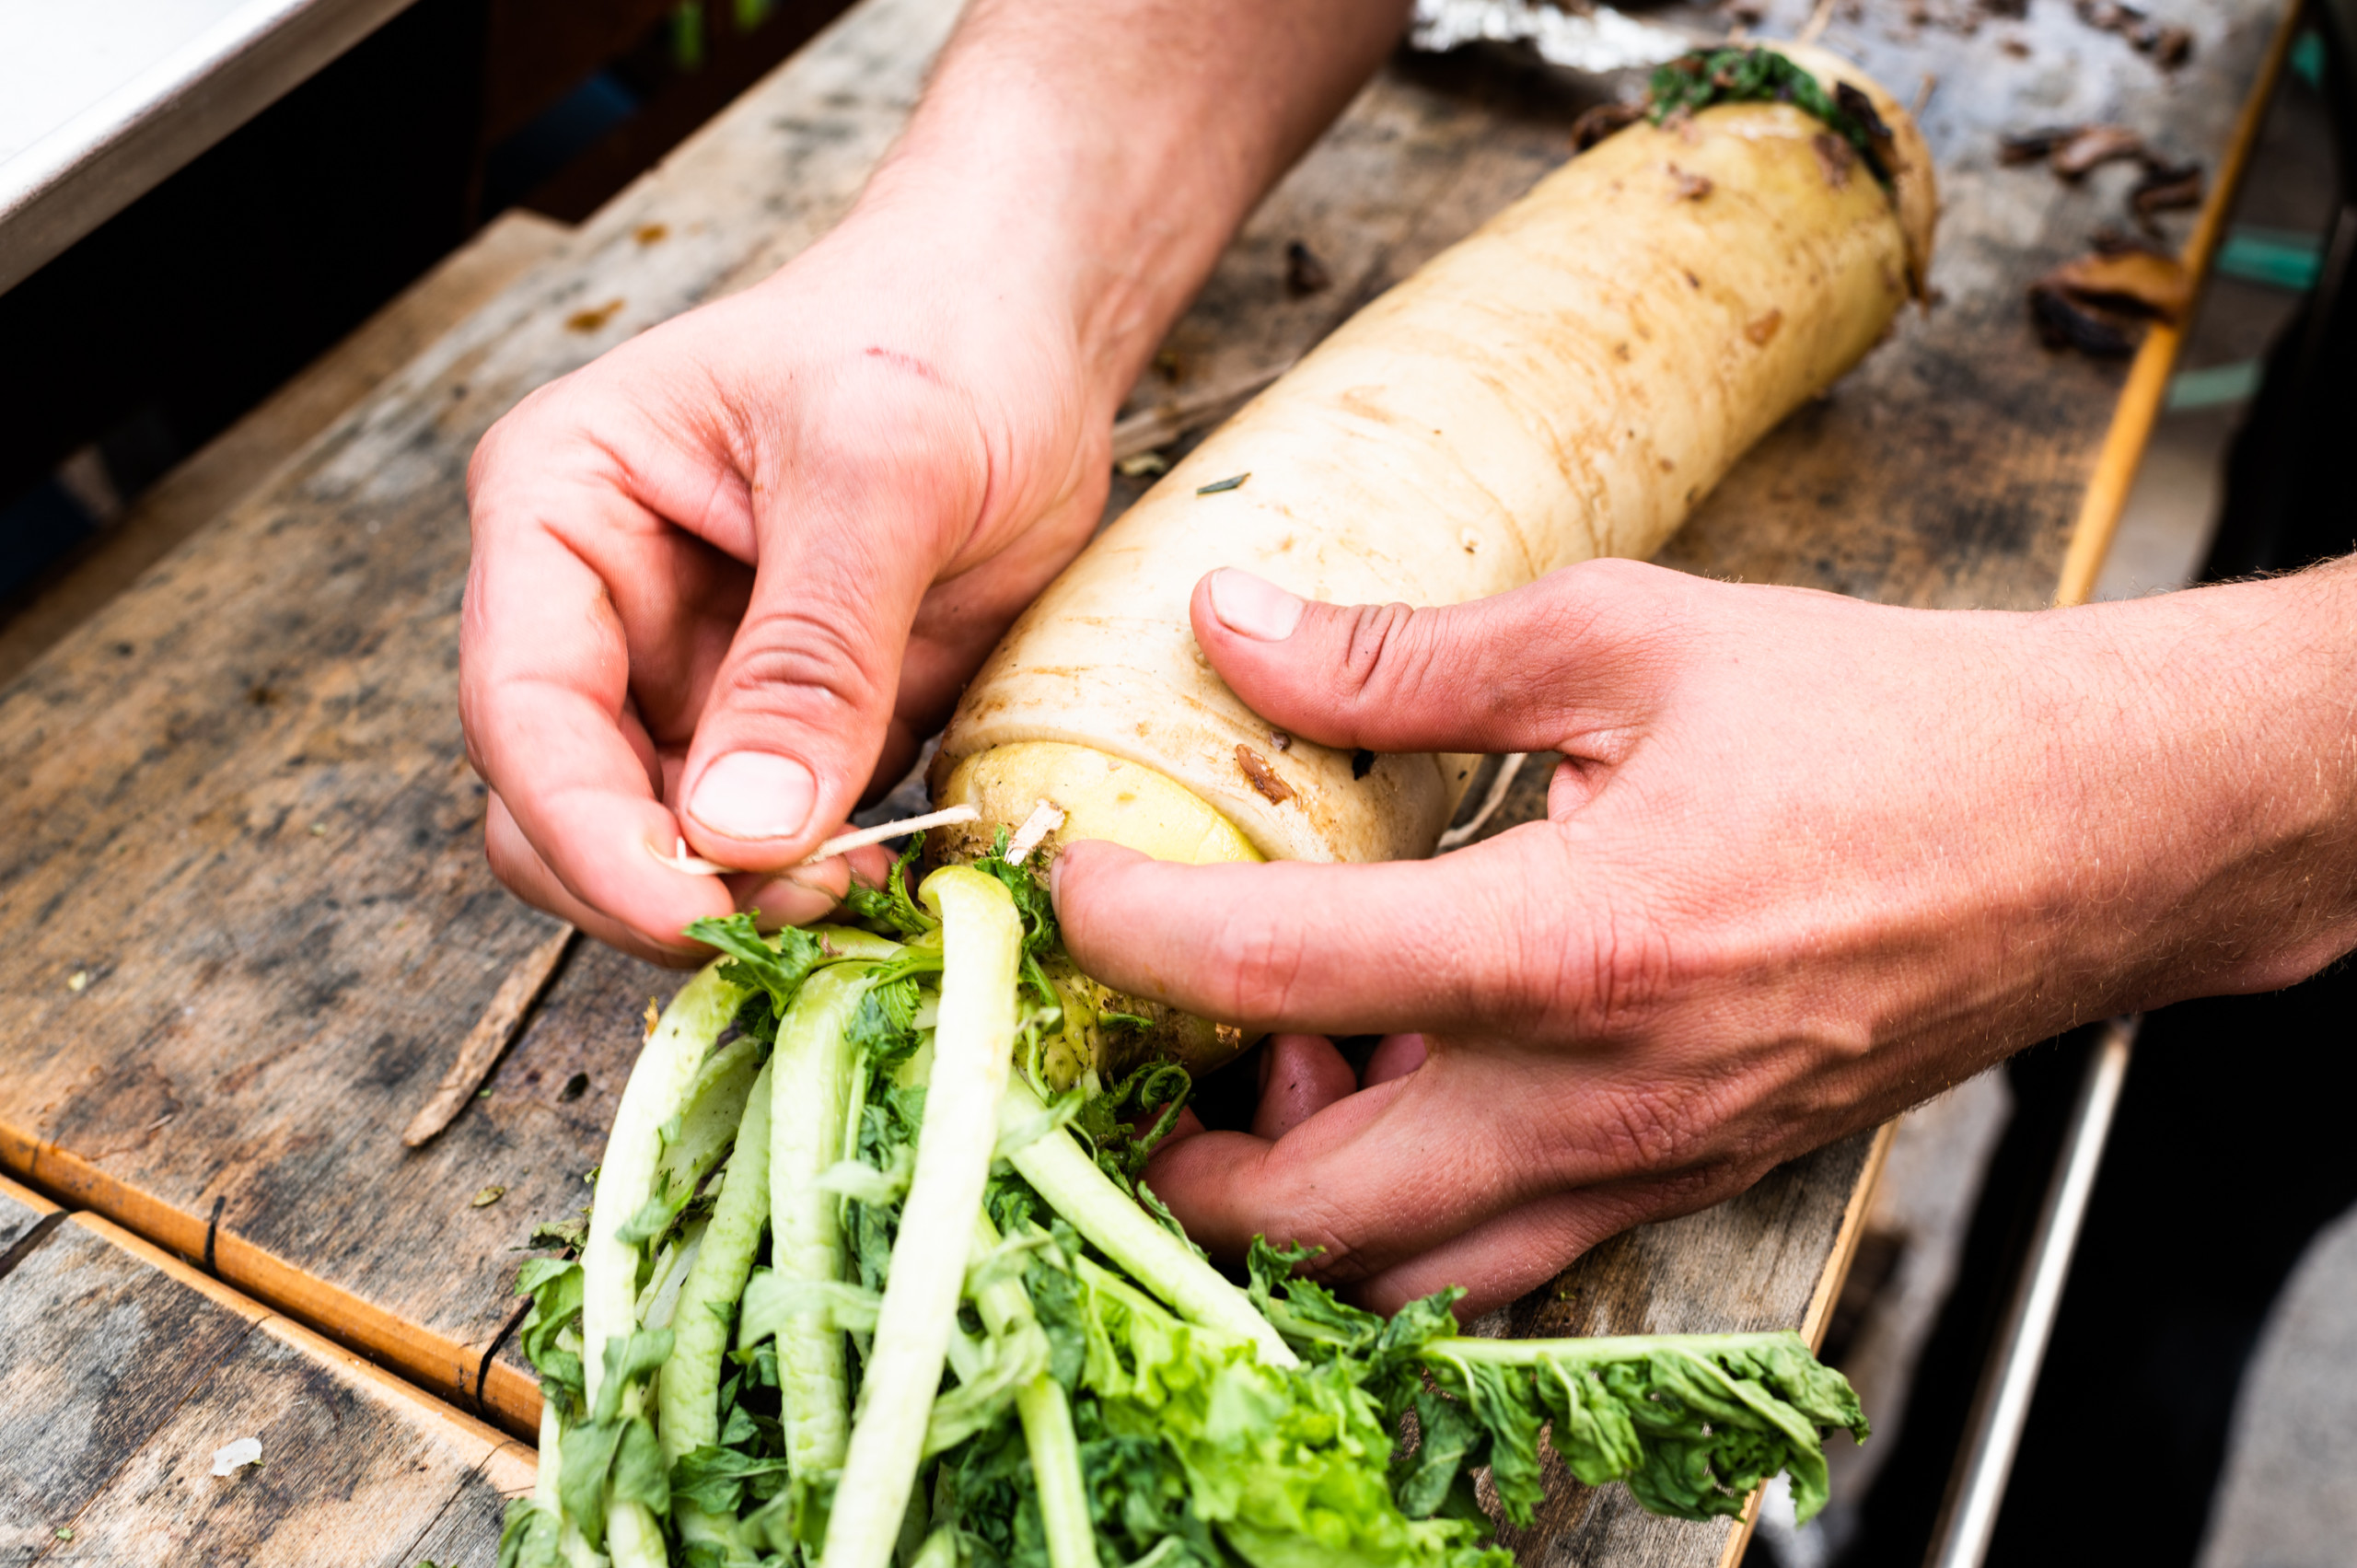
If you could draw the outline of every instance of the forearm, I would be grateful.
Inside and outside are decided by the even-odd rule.
[[[1402,0],[975,0],[949,43],[906,134],[862,199],[857,215],[928,238],[945,268],[989,274],[1022,306],[1067,311],[1098,412],[1109,414],[1174,318],[1201,285],[1238,222],[1372,72],[1405,22]]]
[[[2108,817],[2131,860],[2119,872],[2142,881],[2142,897],[2129,897],[2106,866],[2085,865],[2086,912],[2103,922],[2108,910],[2139,911],[2158,937],[2132,973],[2131,1001],[2148,1005],[2211,992],[2271,989],[2301,979],[2357,945],[2357,562],[2342,562],[2289,577],[2172,595],[2098,610],[2065,634],[2086,656],[2081,708],[2096,745],[2118,750],[2105,772],[2127,788],[2085,790],[2075,803],[2093,823]]]

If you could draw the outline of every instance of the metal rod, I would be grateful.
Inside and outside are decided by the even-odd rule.
[[[1946,1504],[1933,1533],[1926,1568],[1981,1568],[1992,1536],[2122,1088],[2139,1019],[2134,1015],[2108,1022],[2082,1079],[2061,1150],[2008,1312],[1984,1373]]]

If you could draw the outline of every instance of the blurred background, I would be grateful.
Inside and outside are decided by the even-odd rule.
[[[485,226],[517,214],[493,249],[519,254],[589,213],[715,113],[844,7],[836,0],[376,0],[391,17],[0,296],[0,625],[70,573],[166,473],[239,420]],[[236,20],[235,0],[126,0],[110,7],[0,6],[0,168],[48,125],[9,122],[73,110],[74,71],[110,87],[171,44],[199,43],[209,22]],[[0,678],[21,666],[0,650]]]

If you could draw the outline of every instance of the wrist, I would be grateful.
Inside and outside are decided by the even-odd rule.
[[[2304,978],[2357,944],[2357,573],[2339,563],[2293,577],[2194,590],[2054,618],[2067,643],[2054,668],[2102,673],[2080,690],[2076,705],[2102,785],[2079,796],[2089,823],[2112,819],[2117,834],[2085,833],[2083,843],[2124,838],[2119,874],[2140,884],[2140,898],[2111,888],[2094,850],[2086,871],[2095,921],[2142,907],[2148,936],[2131,1003],[2147,1006],[2196,994],[2274,989]]]

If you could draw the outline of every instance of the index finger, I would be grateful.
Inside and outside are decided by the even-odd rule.
[[[1535,822],[1436,861],[1336,865],[1287,862],[1194,865],[1155,861],[1105,841],[1071,843],[1051,865],[1051,883],[1064,942],[1082,970],[1103,983],[1253,1032],[1383,1034],[1548,1024],[1579,1001],[1579,942],[1568,930],[1568,858],[1552,825]]]
[[[656,796],[656,779],[623,729],[631,665],[623,627],[605,585],[589,564],[535,522],[478,515],[478,540],[462,612],[459,697],[470,755],[542,862],[572,897],[625,924],[656,947],[682,955],[696,950],[679,933],[698,917],[728,915],[735,902],[718,877],[688,875],[659,863],[649,851],[668,854],[681,834],[677,818]],[[591,507],[630,506],[621,496],[584,496]]]

